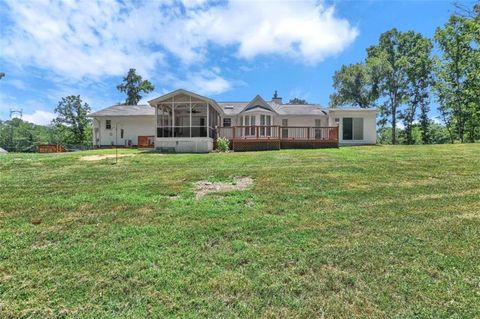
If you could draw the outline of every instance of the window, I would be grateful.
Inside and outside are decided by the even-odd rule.
[[[223,121],[223,127],[231,127],[231,118],[224,118]]]
[[[120,138],[123,139],[124,137],[124,131],[123,127],[120,131]]]
[[[260,135],[265,136],[270,136],[271,134],[271,116],[269,115],[260,115],[260,125],[262,126],[260,129]],[[267,126],[268,127],[263,127],[263,126]]]
[[[282,119],[282,138],[288,138],[288,119]]]
[[[364,124],[363,122],[363,118],[343,118],[343,128],[342,130],[343,140],[363,140],[363,128]]]
[[[255,127],[252,127],[255,126],[255,116],[250,116],[246,115],[248,116],[244,116],[244,125],[247,126],[251,126],[250,128],[245,128],[245,135],[255,135]]]
[[[106,124],[105,128],[108,130],[112,129],[111,128],[111,120],[106,120]]]

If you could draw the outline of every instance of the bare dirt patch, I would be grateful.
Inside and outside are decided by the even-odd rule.
[[[111,158],[115,158],[117,156],[114,154],[110,154],[108,155],[95,155],[83,156],[79,159],[81,160],[86,161],[97,161]],[[119,158],[122,157],[133,156],[133,154],[119,154],[118,156]]]
[[[195,183],[195,188],[196,198],[199,199],[209,193],[224,192],[236,190],[244,190],[253,184],[253,179],[249,177],[235,177],[232,183],[220,182],[216,182],[200,181]]]

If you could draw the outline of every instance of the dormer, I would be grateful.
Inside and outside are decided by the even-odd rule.
[[[277,112],[260,96],[258,94],[253,100],[249,102],[241,112],[242,113],[252,111],[267,111],[275,113]]]

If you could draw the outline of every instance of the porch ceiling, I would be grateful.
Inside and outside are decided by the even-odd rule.
[[[204,102],[209,104],[218,112],[222,115],[225,114],[222,108],[218,104],[215,100],[209,98],[183,89],[179,89],[149,101],[150,106],[155,107],[163,103],[167,104],[175,102],[176,103],[189,103],[190,101],[193,103]]]

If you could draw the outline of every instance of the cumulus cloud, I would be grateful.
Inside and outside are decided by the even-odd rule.
[[[4,59],[22,66],[29,65],[48,70],[71,79],[80,79],[86,77],[116,76],[124,74],[128,68],[135,67],[144,75],[161,73],[167,68],[166,59],[171,58],[179,60],[184,66],[208,62],[212,46],[224,48],[224,53],[242,59],[252,59],[260,55],[276,55],[294,59],[306,63],[319,63],[327,57],[339,53],[354,40],[358,32],[347,20],[336,17],[333,7],[314,0],[298,1],[236,1],[224,2],[200,0],[185,0],[181,1],[167,0],[131,2],[119,2],[111,0],[83,1],[56,1],[52,0],[24,1],[9,0],[7,4],[7,27],[3,28],[1,44]],[[211,76],[208,84],[201,84],[199,75],[186,76],[198,86],[203,86],[213,92],[220,88],[228,88],[227,80],[218,75]]]
[[[23,114],[22,120],[40,125],[46,125],[50,124],[53,119],[55,118],[55,114],[51,112],[39,110],[34,111],[34,113],[28,114]]]
[[[211,70],[203,70],[196,72],[192,72],[187,74],[185,78],[179,78],[173,74],[168,77],[164,79],[173,87],[186,89],[201,94],[209,95],[212,94],[218,94],[227,91],[232,88],[233,81],[228,81],[221,76],[218,72],[218,70],[213,69]]]

